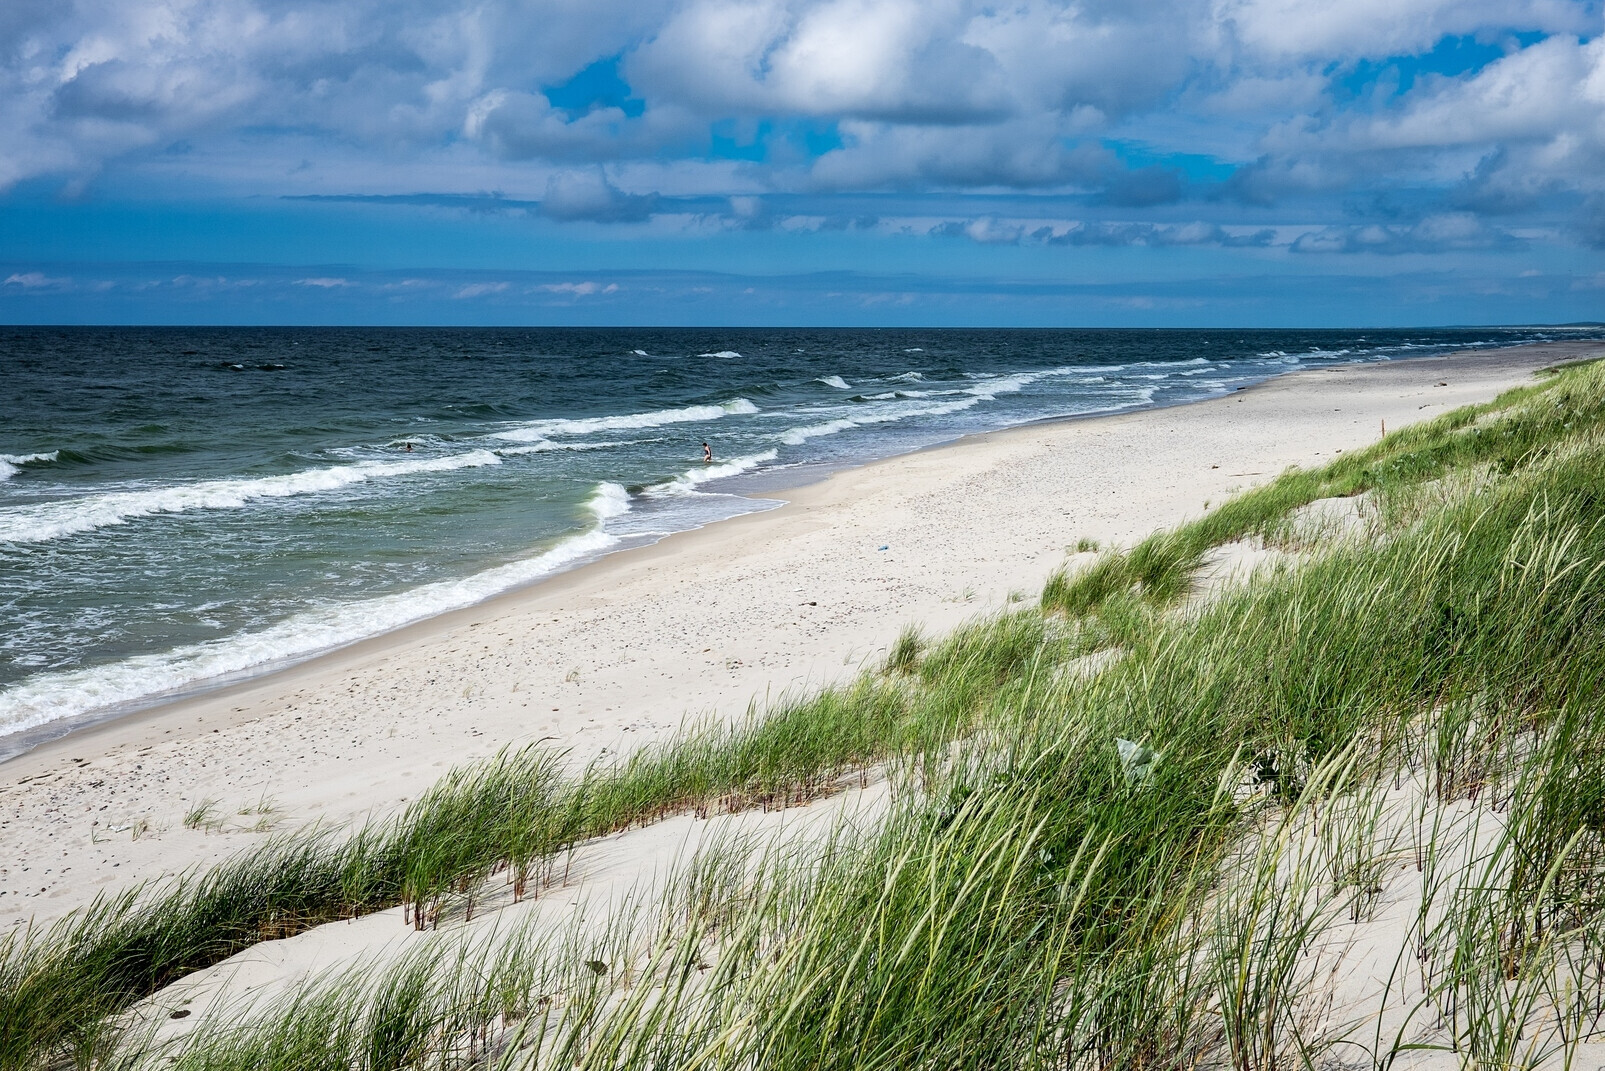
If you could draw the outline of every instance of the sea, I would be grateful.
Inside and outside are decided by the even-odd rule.
[[[1296,370],[1350,361],[1382,361],[1536,341],[1602,336],[1598,329],[1240,330],[1053,330],[82,328],[0,328],[0,759],[76,726],[262,672],[533,583],[624,548],[777,504],[771,495],[839,468],[1013,425],[1188,403]]]

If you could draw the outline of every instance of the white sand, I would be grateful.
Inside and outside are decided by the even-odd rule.
[[[349,819],[394,808],[426,788],[446,767],[491,753],[504,744],[544,741],[582,761],[671,732],[687,715],[737,716],[752,701],[833,681],[878,657],[906,621],[937,631],[1036,592],[1080,537],[1126,544],[1296,464],[1310,466],[1377,439],[1383,421],[1392,429],[1527,381],[1533,369],[1596,351],[1598,344],[1543,346],[1302,373],[1211,402],[1115,417],[1027,427],[864,466],[786,495],[790,505],[626,552],[535,587],[231,688],[84,730],[0,766],[0,926],[51,920],[102,891],[211,862],[248,846],[267,827]],[[217,800],[222,832],[185,829],[185,813],[204,800]],[[266,800],[276,809],[267,817],[238,813]]]
[[[576,933],[584,934],[588,945],[611,944],[604,936],[649,944],[659,922],[664,890],[700,856],[722,852],[751,857],[805,840],[818,844],[836,832],[870,828],[886,813],[891,787],[879,778],[862,787],[854,777],[845,789],[801,807],[779,810],[752,810],[700,819],[688,813],[586,842],[561,859],[551,884],[514,903],[506,874],[488,879],[471,919],[458,908],[426,930],[414,930],[399,907],[351,920],[325,924],[286,939],[263,942],[162,989],[140,1005],[135,1014],[158,1027],[159,1038],[184,1036],[212,1015],[234,1018],[325,981],[332,975],[357,968],[369,979],[421,946],[493,948],[527,933],[544,935],[554,947]],[[173,1021],[171,1013],[186,1008],[193,1014]],[[513,947],[538,947],[538,942],[521,942]]]

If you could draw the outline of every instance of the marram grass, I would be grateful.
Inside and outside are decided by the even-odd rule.
[[[1249,1071],[1317,1065],[1359,1052],[1375,1067],[1430,1045],[1479,1067],[1531,1066],[1564,1056],[1600,1028],[1603,859],[1597,761],[1605,730],[1573,713],[1596,704],[1605,664],[1605,592],[1601,454],[1591,450],[1556,460],[1445,510],[1379,548],[1353,546],[1225,594],[1197,615],[1155,620],[1144,642],[1095,677],[1068,681],[1037,673],[1011,693],[1015,716],[909,788],[885,822],[819,859],[783,863],[731,890],[716,926],[694,917],[639,955],[630,984],[601,991],[583,974],[534,1014],[540,996],[487,979],[509,1002],[451,1002],[472,972],[446,971],[429,989],[433,1022],[471,1024],[433,1037],[428,1052],[403,1066],[469,1066],[471,1052],[511,1067],[1228,1067]],[[1395,769],[1431,769],[1438,735],[1465,724],[1451,712],[1469,702],[1479,712],[1478,737],[1500,779],[1433,791],[1503,793],[1493,842],[1470,846],[1452,876],[1439,882],[1415,934],[1424,967],[1390,1000],[1408,1019],[1389,1036],[1332,1019],[1321,998],[1328,974],[1313,948],[1336,920],[1364,915],[1381,840],[1368,792]],[[152,1056],[196,1068],[267,1066],[303,1033],[292,1004]],[[320,1052],[318,1066],[360,1066],[370,1007],[353,992],[338,1002],[352,1041]],[[1118,734],[1148,741],[1160,754],[1148,779],[1127,779],[1113,741]],[[1266,752],[1289,758],[1273,783],[1254,786],[1248,772]],[[1425,1036],[1407,1027],[1443,1023]]]

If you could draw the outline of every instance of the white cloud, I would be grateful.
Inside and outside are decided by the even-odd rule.
[[[1391,255],[1410,253],[1430,253],[1519,247],[1522,242],[1504,229],[1493,227],[1469,213],[1444,213],[1431,215],[1410,226],[1393,226],[1378,224],[1328,227],[1300,235],[1289,248],[1295,253],[1373,253]]]
[[[1248,54],[1263,61],[1313,59],[1327,62],[1414,53],[1427,50],[1444,37],[1515,27],[1549,33],[1580,32],[1598,20],[1583,5],[1557,0],[1216,0],[1213,18],[1233,35]]]
[[[71,285],[71,280],[67,278],[49,276],[37,271],[20,273],[12,273],[4,281],[3,286],[15,286],[27,291],[64,289]]]
[[[1445,200],[1415,214],[1518,212],[1547,198],[1605,195],[1605,37],[1597,5],[1556,0],[1011,0],[322,0],[9,0],[0,14],[0,190],[36,175],[80,184],[111,167],[226,186],[362,193],[514,189],[550,219],[639,223],[664,211],[659,193],[754,196],[764,192],[1049,190],[1142,207],[1178,201],[1195,181],[1165,161],[1168,153],[1207,147],[1245,166],[1227,190],[1248,202],[1415,185],[1443,190]],[[1508,52],[1480,69],[1450,76],[1421,73],[1403,93],[1384,78],[1354,101],[1338,92],[1359,60],[1426,52],[1450,35],[1473,35]],[[590,64],[615,60],[639,108],[609,96],[560,108],[546,94]],[[723,217],[732,225],[813,229],[815,212],[773,216],[761,202]],[[713,130],[741,129],[758,160],[723,161],[714,150]],[[840,136],[831,152],[799,148],[797,129]],[[1133,163],[1103,140],[1144,146]],[[1516,30],[1549,35],[1518,48]]]
[[[593,281],[583,281],[581,282],[565,282],[549,284],[542,284],[537,288],[543,291],[567,296],[580,297],[602,294],[606,295],[616,293],[621,288],[615,283],[604,284]]]
[[[1389,107],[1299,114],[1271,125],[1259,142],[1263,157],[1235,177],[1235,188],[1249,200],[1270,200],[1292,193],[1338,191],[1383,184],[1443,189],[1449,204],[1476,212],[1502,214],[1527,210],[1544,200],[1605,193],[1605,40],[1552,36],[1517,49],[1469,74],[1457,77],[1425,76]]]
[[[465,300],[503,293],[510,289],[510,284],[504,281],[468,284],[460,287],[451,295],[456,299]]]
[[[858,121],[843,122],[840,126],[849,144],[823,155],[812,168],[811,182],[822,189],[852,189],[888,186],[910,188],[928,184],[953,187],[1037,187],[1095,183],[1111,158],[1097,149],[1072,150],[1065,142],[1062,126],[1049,115],[992,124],[955,126],[911,125]]]
[[[948,123],[1005,114],[1013,107],[1006,77],[995,55],[963,39],[969,21],[967,5],[956,0],[822,0],[808,4],[773,0],[691,0],[630,58],[628,69],[645,91],[667,100],[738,114],[783,113]]]
[[[587,169],[559,172],[549,179],[541,209],[546,216],[562,220],[586,220],[606,223],[643,221],[651,215],[657,203],[657,197],[626,194],[614,186],[599,166]]]
[[[1378,117],[1355,130],[1353,140],[1358,146],[1380,148],[1434,148],[1508,141],[1550,140],[1569,132],[1596,142],[1605,130],[1605,38],[1584,44],[1574,38],[1551,37],[1496,61],[1468,80],[1439,80],[1396,115]]]

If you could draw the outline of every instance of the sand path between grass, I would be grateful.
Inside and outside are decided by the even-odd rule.
[[[1127,544],[1296,465],[1315,466],[1403,425],[1527,382],[1537,368],[1605,351],[1600,343],[1558,343],[1303,372],[1196,405],[1016,428],[848,470],[783,495],[789,504],[613,555],[550,581],[234,686],[87,728],[0,766],[0,927],[52,920],[101,892],[219,860],[265,835],[315,820],[338,823],[393,810],[428,787],[445,769],[513,744],[543,741],[581,762],[668,735],[688,717],[741,715],[750,702],[818,688],[879,659],[905,623],[918,622],[933,634],[1036,593],[1081,538]],[[205,801],[214,801],[212,829],[185,827],[184,816]]]

